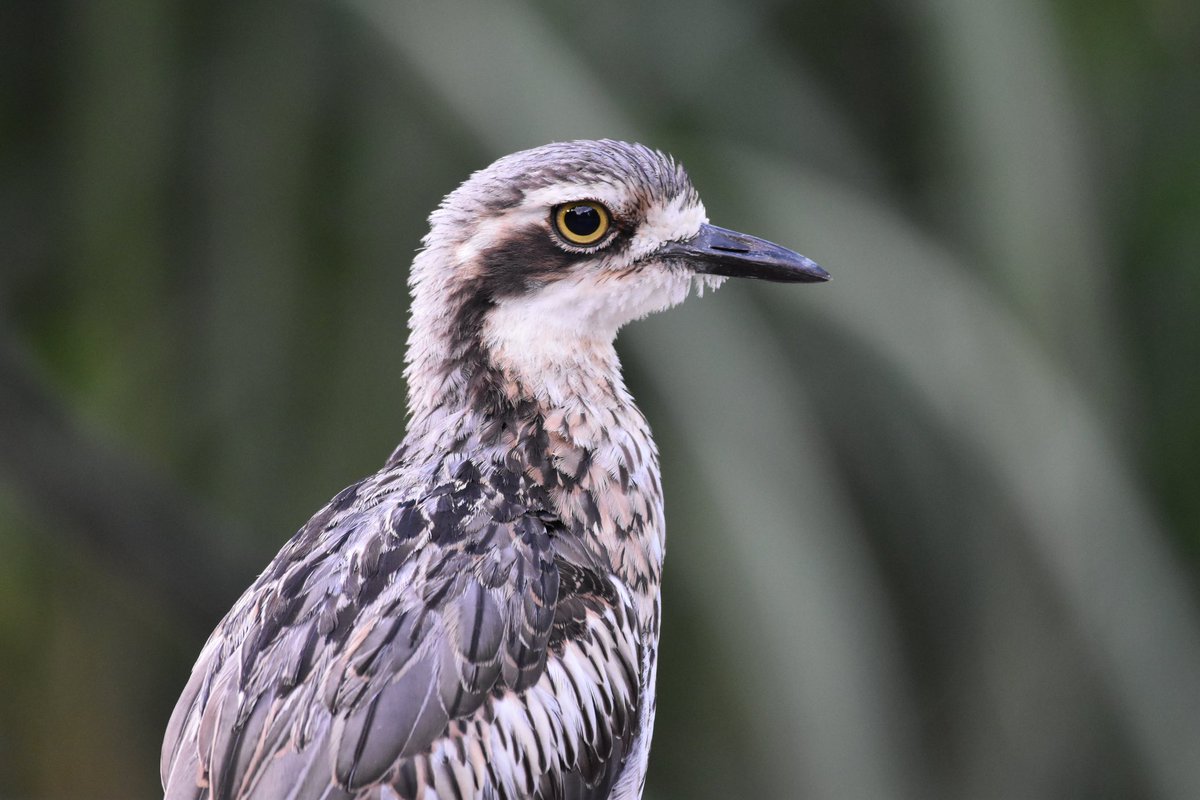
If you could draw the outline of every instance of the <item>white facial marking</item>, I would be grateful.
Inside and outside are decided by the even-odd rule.
[[[504,346],[517,345],[553,353],[561,351],[564,355],[581,342],[590,341],[610,343],[621,326],[630,321],[681,302],[686,296],[691,282],[688,274],[649,267],[645,270],[625,276],[614,276],[591,270],[555,281],[528,295],[503,299],[489,314],[485,324],[485,337],[489,343]]]
[[[630,249],[631,257],[637,258],[647,255],[665,243],[687,239],[697,234],[701,226],[708,222],[704,205],[697,200],[690,201],[683,197],[677,197],[665,205],[657,205],[648,210],[647,217],[635,235]]]
[[[547,186],[530,192],[525,196],[523,207],[539,209],[541,213],[548,213],[549,209],[567,202],[589,200],[600,202],[613,211],[618,212],[628,200],[628,193],[608,182],[596,181],[597,182],[558,184]]]
[[[697,200],[680,197],[649,209],[628,247],[607,258],[602,247],[595,255],[584,255],[574,271],[526,295],[501,299],[484,322],[484,339],[495,360],[522,377],[538,376],[537,384],[553,394],[554,376],[565,370],[579,370],[582,362],[607,362],[615,357],[611,345],[620,326],[684,301],[693,285],[700,291],[720,284],[721,279],[667,267],[648,259],[630,271],[631,264],[651,255],[665,243],[691,238],[707,220],[703,206]],[[607,183],[584,186],[553,186],[531,194],[519,213],[524,217],[536,203],[542,216],[555,204],[587,198],[614,203],[618,191]],[[468,245],[479,241],[488,232],[474,235]]]

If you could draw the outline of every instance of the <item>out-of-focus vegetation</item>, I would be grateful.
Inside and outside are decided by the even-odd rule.
[[[294,529],[339,488],[376,468],[402,434],[407,266],[434,204],[471,171],[512,150],[560,138],[622,136],[672,151],[686,163],[716,222],[790,244],[823,263],[835,276],[825,287],[735,286],[633,327],[621,339],[630,383],[660,437],[670,525],[659,711],[648,793],[651,798],[1200,798],[1200,489],[1200,5],[1184,2],[815,2],[395,3],[385,0],[44,2],[0,6],[0,798],[153,798],[160,733],[200,645],[221,614]]]

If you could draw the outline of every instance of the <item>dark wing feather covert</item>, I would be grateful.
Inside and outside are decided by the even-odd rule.
[[[416,492],[396,486],[396,472],[383,472],[340,493],[297,534],[229,613],[203,651],[170,722],[160,765],[167,800],[321,800],[385,797],[415,798],[431,787],[439,797],[607,798],[637,731],[641,650],[628,591],[575,548],[560,547],[556,520],[519,471],[463,461],[447,480]]]

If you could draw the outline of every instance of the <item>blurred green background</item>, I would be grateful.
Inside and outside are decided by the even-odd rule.
[[[294,529],[340,488],[378,467],[402,435],[407,268],[432,207],[471,171],[512,150],[563,138],[628,137],[672,152],[686,163],[714,221],[795,247],[829,268],[835,280],[819,288],[739,284],[628,329],[620,341],[630,385],[654,427],[662,450],[670,533],[658,718],[648,798],[1200,798],[1200,120],[1200,5],[1183,0],[680,2],[338,2],[9,0],[0,18],[0,798],[154,798],[161,731],[201,644],[221,615]]]

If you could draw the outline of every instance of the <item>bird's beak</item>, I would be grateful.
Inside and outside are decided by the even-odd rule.
[[[748,277],[780,282],[824,282],[831,276],[813,261],[786,248],[757,237],[707,224],[703,224],[697,234],[689,239],[668,243],[657,253],[661,258],[685,260],[691,268],[699,273],[733,277]]]

